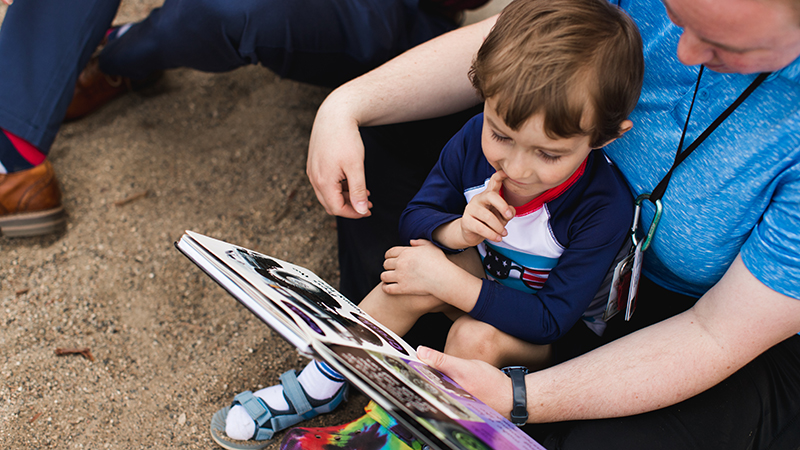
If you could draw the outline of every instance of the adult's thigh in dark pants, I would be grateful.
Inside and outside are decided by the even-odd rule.
[[[116,14],[119,0],[27,0],[14,3],[8,10],[0,29],[0,127],[28,141],[42,152],[47,154],[64,118],[68,105],[72,99],[78,75],[88,61]]]
[[[402,211],[417,192],[435,163],[443,146],[463,125],[467,120],[482,110],[480,106],[463,112],[442,118],[393,125],[363,128],[361,133],[365,146],[365,165],[366,181],[373,207],[371,217],[359,219],[337,218],[340,270],[341,274],[340,289],[343,294],[357,303],[380,282],[385,252],[393,246],[409,244],[399,240],[398,225]],[[448,321],[429,322],[430,318],[424,318],[407,336],[410,342],[439,346],[446,335]]]

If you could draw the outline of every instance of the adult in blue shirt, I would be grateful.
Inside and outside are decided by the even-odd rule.
[[[632,117],[634,129],[605,150],[626,176],[634,195],[651,192],[672,165],[702,64],[707,68],[700,80],[684,148],[727,108],[760,72],[773,72],[676,170],[663,199],[664,213],[650,249],[646,253],[638,310],[630,323],[609,324],[608,345],[526,377],[529,423],[563,422],[537,431],[548,448],[796,448],[800,436],[800,262],[800,3],[795,0],[633,0],[619,2],[639,25],[645,44],[646,73],[642,96]],[[399,157],[373,137],[389,134],[388,127],[359,128],[442,116],[477,103],[466,76],[472,56],[495,19],[488,20],[439,38],[334,91],[320,108],[311,137],[308,172],[320,200],[330,213],[357,220],[340,220],[340,246],[372,245],[346,237],[349,227],[380,228],[391,215],[392,198],[383,198],[378,160]],[[424,348],[419,356],[442,370],[507,417],[512,407],[511,382],[503,373],[481,363],[453,358]],[[648,230],[653,219],[654,208],[646,201],[640,226]],[[424,137],[408,127],[403,132],[423,144]]]

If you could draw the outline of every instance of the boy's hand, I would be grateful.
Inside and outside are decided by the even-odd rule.
[[[486,190],[472,198],[468,204],[460,221],[461,235],[468,247],[475,246],[485,239],[496,242],[500,242],[504,236],[508,234],[505,227],[508,222],[515,214],[515,209],[506,202],[500,194],[503,182],[508,176],[502,171],[497,171],[490,179]]]
[[[419,295],[435,295],[436,286],[445,276],[446,267],[452,264],[445,255],[443,251],[427,240],[411,240],[411,247],[393,247],[386,252],[384,266],[385,271],[381,274],[381,280],[385,283],[383,289],[387,294],[394,295],[404,294]]]

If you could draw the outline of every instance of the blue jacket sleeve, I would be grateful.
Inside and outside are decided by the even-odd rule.
[[[400,237],[406,244],[413,239],[427,239],[447,251],[452,252],[457,251],[442,246],[431,238],[435,229],[462,216],[467,203],[464,194],[464,165],[467,158],[482,157],[480,146],[480,134],[483,115],[478,115],[469,121],[445,146],[437,163],[432,170],[419,191],[401,215],[399,227]]]
[[[618,253],[628,238],[628,231],[633,219],[633,202],[630,192],[621,177],[609,166],[589,175],[582,188],[575,186],[562,196],[552,212],[552,232],[565,249],[542,288],[534,293],[521,291],[484,279],[479,298],[470,315],[476,319],[492,325],[502,331],[526,341],[538,344],[551,343],[565,334],[579,321],[600,288],[607,273],[612,267]],[[605,164],[604,157],[596,153],[596,162]]]

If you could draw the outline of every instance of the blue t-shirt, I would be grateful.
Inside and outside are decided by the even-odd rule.
[[[800,58],[787,67],[773,74],[677,168],[662,200],[664,211],[652,245],[645,255],[644,274],[665,288],[690,295],[701,296],[718,281],[739,253],[749,271],[764,284],[777,292],[800,299]],[[635,126],[624,137],[608,146],[606,152],[624,174],[635,195],[651,192],[672,164],[694,90],[699,67],[686,67],[678,61],[676,51],[681,30],[670,22],[661,0],[619,0],[619,4],[634,20],[640,29],[645,45],[645,78],[641,98],[631,118]],[[706,70],[702,76],[684,145],[684,149],[725,109],[746,89],[756,75],[722,74]],[[641,226],[648,229],[654,214],[653,204],[645,201]]]

